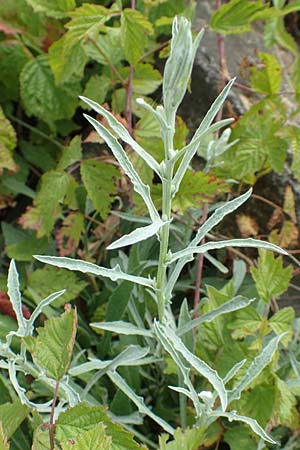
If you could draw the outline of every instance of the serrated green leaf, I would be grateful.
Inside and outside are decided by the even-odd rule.
[[[40,186],[32,208],[28,209],[26,213],[21,217],[19,221],[24,228],[29,228],[37,230],[37,237],[49,236],[53,229],[55,223],[60,214],[60,206],[67,194],[69,186],[73,179],[70,175],[65,172],[59,171],[48,171],[41,177]]]
[[[76,6],[75,0],[26,0],[27,3],[32,6],[33,10],[37,12],[41,12],[45,14],[50,17],[58,18],[62,18],[66,16],[68,12],[72,10]]]
[[[251,273],[256,285],[257,290],[263,301],[267,303],[273,298],[278,297],[287,290],[292,276],[292,266],[290,266],[283,268],[283,263],[282,258],[275,258],[271,252],[261,251],[259,253],[258,263],[257,267],[251,268]]]
[[[144,64],[137,64],[134,71],[133,84],[133,93],[136,95],[147,95],[153,93],[161,85],[162,79],[160,72],[156,69],[150,64],[142,63]]]
[[[94,38],[96,37],[99,31],[106,21],[110,19],[112,11],[104,7],[105,6],[89,3],[85,3],[68,14],[71,19],[65,26],[68,30],[66,34],[66,44],[71,47],[76,42],[81,41],[90,36]]]
[[[61,156],[58,163],[57,168],[58,171],[63,170],[74,164],[76,162],[80,161],[82,157],[81,137],[77,135],[71,141],[69,145],[64,147],[62,150]]]
[[[97,36],[94,36],[92,41],[87,39],[83,43],[83,47],[85,52],[88,57],[95,61],[96,61],[105,66],[109,66],[109,62],[115,66],[118,66],[121,61],[125,59],[124,52],[122,45],[121,32],[121,27],[117,28],[106,27],[107,32],[106,34],[102,33]]]
[[[112,86],[111,79],[106,75],[93,75],[88,81],[85,88],[83,95],[100,104],[104,104],[107,94]],[[82,103],[84,109],[91,109],[91,106],[87,105],[86,103]]]
[[[67,87],[56,86],[53,75],[51,71],[47,57],[42,55],[28,62],[23,68],[20,77],[21,98],[27,113],[30,116],[35,116],[53,126],[53,122],[57,120],[71,118],[74,113],[77,106],[77,98],[79,85],[71,85]]]
[[[32,450],[49,450],[50,446],[49,429],[43,424],[42,424],[36,428],[34,432]],[[57,447],[55,446],[54,450],[57,450]]]
[[[17,100],[19,92],[19,75],[23,67],[30,58],[25,46],[21,42],[17,41],[4,41],[0,43],[0,82],[4,84],[5,90],[1,95],[1,100],[10,99]]]
[[[273,383],[267,382],[269,383],[262,383],[255,386],[250,390],[244,393],[241,398],[237,403],[237,409],[240,414],[254,418],[264,429],[272,417],[272,413],[275,400],[275,387]]]
[[[54,302],[53,306],[59,307],[69,302],[74,300],[87,285],[85,281],[79,279],[75,273],[62,269],[59,270],[53,267],[44,267],[44,268],[35,270],[29,275],[28,280],[26,294],[31,297],[29,289],[32,290],[41,300],[55,291],[59,291],[66,289],[65,293],[61,298]]]
[[[237,425],[239,426],[232,427],[226,430],[224,434],[224,441],[230,445],[230,450],[239,450],[243,449],[252,450],[257,450],[257,443],[250,431],[246,426],[242,425]]]
[[[276,378],[276,390],[274,410],[274,414],[276,421],[278,425],[285,425],[289,427],[294,427],[298,421],[298,416],[296,408],[297,401],[290,389],[284,381],[277,377]]]
[[[281,66],[277,59],[274,55],[260,52],[258,54],[260,61],[263,65],[263,68],[251,67],[250,72],[250,79],[252,88],[258,92],[264,94],[268,95],[276,94],[280,90],[281,84]]]
[[[258,16],[258,14],[266,10],[269,6],[264,5],[262,0],[255,1],[241,0],[232,0],[228,3],[223,5],[212,15],[210,25],[213,30],[219,33],[226,34],[232,34],[243,33],[251,31],[251,24]]]
[[[55,80],[58,85],[68,83],[72,81],[79,81],[82,79],[85,66],[88,60],[85,52],[83,49],[80,41],[74,43],[71,47],[66,44],[66,35],[64,35],[50,46],[48,53],[49,64],[53,73]]]
[[[128,62],[134,66],[135,66],[143,55],[145,51],[147,43],[148,35],[153,33],[153,28],[151,22],[148,21],[146,17],[142,15],[139,11],[126,8],[122,11],[121,22],[121,32],[125,55]]]
[[[82,213],[78,212],[72,212],[63,220],[61,228],[57,231],[56,236],[56,240],[59,253],[62,256],[67,256],[71,255],[75,252],[78,247],[79,242],[82,234],[84,230],[84,217]]]
[[[100,214],[103,219],[105,220],[110,210],[110,206],[114,200],[113,196],[117,194],[115,183],[115,180],[120,179],[120,172],[112,165],[91,159],[87,159],[82,162],[81,167],[81,174],[83,182],[89,196],[92,201],[94,207]]]
[[[199,427],[183,430],[179,428],[175,431],[174,436],[174,440],[170,442],[167,442],[168,436],[160,436],[159,441],[159,450],[197,450],[203,443],[205,436],[205,429]]]
[[[105,426],[100,423],[93,428],[85,432],[80,434],[77,438],[65,443],[61,443],[62,447],[62,450],[109,450],[112,448],[111,437],[106,435],[105,430]]]
[[[33,356],[34,360],[45,369],[47,376],[56,380],[60,380],[66,373],[69,367],[71,361],[77,326],[77,315],[75,309],[68,309],[60,317],[56,317],[46,320],[44,327],[37,329],[38,336],[25,338],[26,345]]]
[[[288,344],[292,337],[293,331],[293,322],[295,318],[295,310],[291,307],[287,307],[282,309],[281,309],[273,315],[269,321],[269,324],[272,330],[278,335],[282,333],[288,333],[284,337],[282,341],[284,344]]]
[[[241,339],[245,337],[250,335],[250,336],[255,334],[262,324],[263,319],[254,307],[249,307],[237,312],[234,320],[229,323],[228,326],[229,329],[233,330],[232,335],[233,339]]]
[[[40,261],[57,267],[65,268],[71,270],[76,270],[85,273],[89,273],[98,276],[108,277],[113,281],[122,280],[126,280],[149,287],[154,288],[154,281],[149,278],[145,278],[128,274],[121,271],[120,266],[116,266],[112,269],[108,269],[86,261],[71,259],[73,258],[54,257],[50,256],[34,255],[35,258]]]
[[[0,450],[9,450],[10,448],[10,446],[4,433],[3,427],[1,421],[0,423]]]
[[[7,403],[0,405],[0,423],[2,423],[3,430],[5,435],[8,440],[28,415],[29,413],[29,408],[26,406],[21,404],[20,400],[16,400],[11,403]]]
[[[106,435],[112,437],[112,450],[137,450],[142,448],[138,444],[134,442],[132,435],[116,424],[109,418],[104,407],[91,407],[83,403],[81,403],[65,412],[61,413],[56,423],[56,437],[58,441],[63,442],[71,439],[75,439],[84,432],[91,430],[100,423],[103,423],[106,427]]]
[[[5,116],[1,107],[0,108],[0,176],[3,172],[4,168],[14,172],[18,171],[18,167],[13,158],[13,151],[16,145],[17,140],[16,139],[16,134],[14,129],[9,121]]]

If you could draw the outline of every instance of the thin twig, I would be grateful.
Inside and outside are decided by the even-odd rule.
[[[50,450],[54,450],[55,446],[55,427],[54,418],[55,408],[57,400],[59,387],[59,380],[57,380],[56,383],[53,399],[50,416],[49,425],[49,434],[50,446]]]

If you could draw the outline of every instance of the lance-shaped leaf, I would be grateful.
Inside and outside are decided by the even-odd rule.
[[[131,162],[127,156],[123,148],[115,137],[101,124],[96,120],[89,116],[84,114],[84,117],[91,123],[98,133],[107,144],[127,176],[129,177],[133,185],[134,189],[143,199],[148,209],[152,221],[158,220],[160,218],[150,195],[150,189],[148,185],[145,185],[137,172],[134,168]]]
[[[109,377],[122,392],[129,397],[129,398],[137,407],[140,413],[145,414],[151,418],[151,419],[157,423],[168,433],[173,435],[175,430],[169,425],[166,421],[155,414],[145,405],[143,397],[137,395],[120,375],[116,372],[109,371],[108,374]]]
[[[273,444],[277,444],[276,443],[268,433],[266,433],[264,429],[260,426],[256,420],[242,415],[237,414],[235,411],[227,412],[229,413],[218,411],[211,411],[211,416],[221,417],[225,417],[226,418],[230,421],[240,421],[245,423],[250,426],[253,431],[264,440]]]
[[[103,375],[109,370],[116,370],[120,366],[124,366],[139,365],[141,360],[148,354],[150,348],[142,347],[135,345],[130,345],[123,351],[112,360],[101,361],[100,359],[92,359],[88,362],[75,367],[72,367],[69,371],[70,375],[77,376],[92,370],[99,370],[103,371]]]
[[[267,345],[266,345],[262,351],[253,361],[249,367],[246,373],[237,386],[233,389],[229,395],[229,401],[235,400],[240,398],[242,392],[262,371],[271,361],[278,347],[279,342],[286,333],[283,333],[273,338]]]
[[[18,324],[18,329],[17,334],[24,335],[26,327],[26,321],[23,316],[22,309],[21,293],[20,291],[19,278],[15,262],[13,259],[10,264],[8,275],[8,284],[7,282],[8,290],[8,295],[12,304],[13,309],[16,315],[17,320]]]
[[[183,326],[178,328],[177,335],[181,336],[194,328],[198,326],[202,323],[210,322],[219,316],[228,313],[241,309],[247,306],[253,302],[255,298],[250,299],[244,296],[238,295],[230,300],[209,312],[204,314],[197,318],[192,320]]]
[[[34,323],[37,318],[42,312],[44,308],[52,303],[58,298],[66,292],[65,290],[62,290],[51,294],[41,301],[37,306],[27,321],[27,331],[26,335],[31,335],[33,331],[33,327]],[[31,290],[29,287],[29,294]]]
[[[193,42],[192,40],[191,25],[189,21],[183,17],[174,18],[172,29],[171,51],[165,67],[163,81],[163,100],[166,116],[171,115],[176,111],[182,100],[185,94],[190,77],[196,52],[204,32],[202,29]]]
[[[250,238],[246,239],[233,239],[226,241],[209,242],[197,247],[189,247],[174,254],[170,256],[168,263],[171,263],[181,258],[189,255],[194,253],[197,254],[201,254],[212,250],[224,248],[229,247],[248,247],[261,248],[279,253],[285,255],[289,254],[287,252],[276,245],[271,243]]]
[[[159,163],[134,140],[128,132],[126,128],[116,119],[114,115],[97,103],[85,97],[81,96],[80,95],[80,99],[86,103],[95,111],[105,118],[112,129],[118,136],[120,138],[130,146],[147,164],[151,169],[157,173],[157,175],[161,176]]]
[[[57,267],[65,268],[71,270],[75,270],[79,271],[83,273],[88,273],[93,275],[100,276],[111,279],[112,281],[123,280],[131,281],[131,282],[149,287],[154,288],[155,284],[153,280],[142,277],[135,276],[124,273],[117,264],[113,269],[109,269],[96,265],[92,263],[80,260],[76,260],[71,258],[50,256],[34,255],[35,258],[40,261]]]
[[[142,336],[153,337],[153,335],[151,331],[144,328],[137,327],[137,326],[127,322],[121,321],[113,321],[111,322],[95,322],[90,324],[91,327],[94,328],[102,330],[108,331],[119,334],[130,335],[138,335]]]
[[[190,143],[186,148],[186,151],[174,177],[173,182],[174,186],[178,189],[181,181],[189,165],[199,146],[200,138],[209,130],[210,126],[221,107],[228,95],[233,83],[234,83],[235,79],[232,79],[225,87],[213,103],[195,133]],[[217,127],[217,123],[213,126]]]
[[[210,382],[217,392],[220,398],[221,403],[223,412],[225,411],[227,406],[227,393],[224,386],[222,379],[219,377],[218,373],[207,364],[199,358],[189,351],[180,338],[176,335],[172,329],[163,325],[159,325],[159,328],[164,331],[164,335],[168,336],[168,338],[174,347],[174,348],[189,364],[193,368]]]
[[[197,231],[196,235],[187,248],[194,247],[198,245],[206,234],[211,231],[214,227],[222,221],[224,217],[239,208],[252,194],[252,188],[245,193],[238,197],[230,201],[218,208],[214,212]],[[190,255],[177,261],[176,265],[172,272],[168,281],[166,289],[167,293],[167,297],[169,298],[182,269],[187,262],[192,261],[193,257],[194,256]]]
[[[77,316],[75,308],[65,311],[60,317],[56,317],[49,319],[45,322],[45,326],[37,329],[38,335],[37,337],[25,337],[25,344],[36,362],[45,369],[47,376],[56,380],[60,380],[66,373],[69,367],[71,360],[77,327]]]
[[[246,359],[243,359],[237,363],[231,368],[223,379],[224,384],[227,384],[236,374],[245,363],[246,361]]]
[[[121,238],[115,241],[106,248],[109,250],[111,250],[130,245],[140,242],[149,238],[155,235],[159,230],[163,226],[171,221],[157,220],[150,225],[144,227],[138,228],[134,230],[130,233],[121,237]]]

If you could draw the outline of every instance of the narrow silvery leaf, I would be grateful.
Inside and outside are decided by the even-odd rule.
[[[44,308],[49,305],[66,292],[66,290],[62,290],[57,292],[56,292],[48,296],[39,303],[31,315],[30,319],[28,319],[27,323],[27,327],[28,333],[26,334],[30,334],[33,330],[33,325],[38,316],[42,313],[43,309]],[[28,288],[29,292],[31,291],[31,288]]]
[[[155,235],[159,230],[162,226],[169,222],[165,222],[161,220],[157,220],[150,225],[144,227],[138,228],[134,230],[130,233],[121,237],[121,238],[115,241],[106,248],[109,250],[111,250],[130,245],[140,242],[149,238]]]
[[[150,190],[149,186],[144,184],[141,179],[139,175],[133,166],[122,146],[120,145],[118,141],[103,125],[93,118],[87,115],[83,116],[91,123],[98,133],[104,140],[109,147],[125,173],[130,179],[133,185],[134,190],[142,197],[148,209],[151,218],[153,222],[160,218],[150,195]]]
[[[19,281],[19,276],[16,267],[15,261],[11,260],[8,273],[8,280],[7,284],[8,290],[8,295],[10,299],[14,312],[15,312],[18,324],[18,334],[24,334],[26,327],[26,321],[23,316],[22,309],[22,304],[20,288]]]
[[[219,416],[227,418],[230,421],[240,421],[245,423],[250,426],[253,431],[264,440],[273,444],[277,444],[276,443],[268,433],[266,433],[264,429],[260,426],[256,420],[248,417],[237,414],[235,411],[227,412],[229,413],[218,411],[212,411],[211,414],[212,416],[221,417]]]
[[[182,327],[179,327],[177,334],[178,336],[182,336],[182,335],[203,323],[211,322],[213,320],[217,317],[221,315],[235,311],[243,308],[251,304],[256,299],[254,298],[250,299],[239,295],[221,305],[213,310],[206,313],[197,318],[192,320],[188,323]]]
[[[169,434],[173,435],[175,430],[164,420],[155,414],[145,405],[143,397],[137,395],[131,388],[123,378],[116,372],[109,371],[108,374],[109,377],[115,384],[137,407],[140,413],[145,414],[151,418],[151,419],[157,423]]]
[[[86,261],[72,259],[72,258],[49,256],[38,255],[34,255],[35,259],[39,260],[41,262],[52,265],[58,267],[64,268],[94,275],[109,278],[113,281],[122,280],[126,280],[138,284],[153,288],[156,286],[153,280],[142,277],[132,275],[124,273],[120,268],[119,265],[115,266],[113,269],[108,269]]]
[[[90,327],[98,329],[108,331],[119,334],[128,335],[138,335],[150,337],[154,337],[151,331],[143,328],[140,328],[130,323],[122,321],[114,321],[112,322],[98,322],[90,323]]]
[[[204,256],[212,265],[218,269],[221,273],[226,274],[229,272],[228,268],[225,266],[219,261],[211,255],[208,253],[207,252]]]
[[[199,358],[189,351],[180,338],[175,334],[173,330],[162,325],[160,327],[168,337],[174,348],[195,370],[203,376],[210,382],[217,392],[219,396],[221,403],[223,412],[225,411],[227,406],[227,393],[222,380],[216,371],[203,361]]]
[[[262,371],[271,361],[278,347],[278,345],[281,339],[286,333],[283,333],[273,338],[273,339],[266,345],[262,351],[253,361],[247,370],[247,372],[236,387],[233,389],[229,395],[229,400],[231,401],[236,399],[240,399],[241,393]]]
[[[248,247],[261,248],[279,253],[285,255],[289,254],[287,252],[276,245],[265,241],[256,240],[256,239],[249,238],[247,239],[233,239],[225,241],[221,241],[209,242],[204,244],[197,247],[189,247],[176,253],[172,255],[168,263],[171,263],[181,258],[185,257],[194,253],[199,254],[204,253],[208,251],[229,247]]]
[[[194,350],[194,335],[191,328],[189,326],[191,322],[192,322],[190,313],[188,307],[187,299],[185,298],[182,303],[180,309],[180,311],[178,321],[178,328],[181,329],[187,329],[180,335],[185,335],[181,338],[183,342],[189,350],[193,352]]]
[[[185,94],[191,73],[195,56],[196,50],[203,35],[203,30],[199,33],[194,42],[192,40],[191,25],[189,21],[183,17],[176,17],[173,22],[171,46],[170,54],[165,67],[163,81],[163,101],[166,113],[167,116],[175,112],[180,104]]]
[[[193,399],[190,393],[187,389],[177,386],[173,386],[169,385],[168,387],[172,390],[173,390],[179,393],[184,395],[190,399],[193,400]]]
[[[251,195],[253,189],[249,189],[247,192],[236,198],[228,202],[215,210],[214,212],[197,231],[196,235],[187,248],[197,246],[205,236],[208,233],[217,225],[222,221],[224,217],[239,208]],[[173,289],[182,269],[186,263],[193,260],[193,256],[190,255],[177,261],[175,268],[173,270],[167,283],[166,292],[167,290],[167,297],[170,297]]]
[[[248,360],[244,359],[237,363],[231,368],[223,379],[224,384],[227,384],[236,374],[245,363]]]
[[[142,98],[137,98],[136,100],[137,104],[141,106],[147,110],[155,117],[159,124],[162,130],[166,130],[168,127],[168,126],[163,115],[159,112],[159,110],[154,109],[150,104],[146,103],[144,99]]]
[[[140,360],[146,356],[149,352],[149,348],[136,345],[130,345],[112,360],[102,361],[98,359],[93,359],[76,367],[72,367],[69,371],[70,374],[75,376],[88,372],[92,370],[99,370],[103,371],[103,375],[109,370],[116,370],[119,366],[134,365],[140,364]]]
[[[130,135],[125,127],[116,119],[114,115],[97,103],[85,97],[81,96],[80,95],[80,99],[86,103],[95,111],[104,117],[107,121],[109,125],[118,136],[125,142],[146,162],[148,166],[160,176],[160,167],[158,162],[136,142]]]

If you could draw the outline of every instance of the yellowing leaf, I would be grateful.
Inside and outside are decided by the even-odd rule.
[[[44,327],[37,328],[38,336],[36,337],[29,337],[25,338],[25,343],[32,355],[35,361],[45,369],[47,376],[56,380],[60,380],[66,373],[69,367],[71,361],[77,326],[77,315],[75,309],[68,309],[59,317],[54,317],[46,321]]]
[[[299,231],[297,225],[291,221],[285,220],[282,227],[279,231],[275,229],[269,234],[269,241],[283,248],[286,248],[290,246],[294,246],[297,245],[298,241]]]
[[[287,186],[285,191],[284,198],[284,202],[283,209],[286,214],[288,214],[294,223],[297,223],[296,213],[295,206],[295,197],[291,186]]]
[[[109,212],[111,203],[115,200],[113,196],[117,193],[115,185],[115,180],[120,178],[120,174],[114,166],[98,161],[91,159],[87,159],[82,162],[81,167],[81,174],[84,185],[90,198],[91,199],[95,209],[99,212],[102,218],[105,219]]]
[[[294,396],[291,392],[289,388],[284,381],[276,377],[276,392],[274,409],[273,413],[276,419],[276,424],[282,426],[295,427],[299,423],[299,419],[296,407],[296,400]]]
[[[151,23],[138,11],[127,8],[123,10],[121,18],[121,26],[124,50],[127,61],[134,66],[135,66],[143,55],[146,48],[148,35],[153,33],[153,28]]]
[[[269,324],[273,331],[278,335],[282,333],[286,332],[289,333],[282,338],[281,342],[287,346],[292,337],[293,331],[293,322],[295,318],[295,310],[291,307],[287,307],[282,309],[281,309],[273,315],[269,321]]]
[[[75,6],[75,0],[26,0],[28,4],[30,4],[34,10],[34,11],[38,12],[42,12],[48,16],[56,18],[62,18],[66,16],[68,11],[72,10]]]
[[[69,145],[63,148],[61,156],[59,162],[57,166],[57,170],[63,170],[67,168],[76,162],[80,161],[82,154],[81,140],[80,136],[76,135],[71,141]]]
[[[3,426],[2,428],[2,424],[0,421],[0,450],[9,450],[10,447],[6,437],[4,433]]]
[[[258,92],[264,94],[276,94],[280,90],[281,84],[281,66],[277,59],[274,55],[260,52],[259,51],[258,56],[263,67],[251,67],[250,72],[250,79],[252,88]]]
[[[257,268],[251,268],[251,273],[256,285],[257,290],[261,298],[267,303],[274,297],[278,297],[288,289],[289,283],[292,276],[293,269],[291,265],[283,269],[283,264],[282,257],[274,257],[273,253],[260,249]]]
[[[259,233],[259,228],[258,224],[255,219],[245,214],[238,214],[236,220],[242,237],[246,238],[251,236],[255,236]]]
[[[18,168],[17,164],[13,161],[13,151],[16,145],[16,134],[13,127],[9,121],[5,116],[1,107],[0,108],[0,176],[2,173],[4,168],[5,168],[13,172],[17,172]]]
[[[63,221],[61,228],[57,231],[56,236],[56,240],[59,253],[60,256],[68,256],[75,252],[79,243],[81,235],[84,229],[84,216],[79,212],[71,212]]]
[[[183,430],[179,428],[175,431],[174,440],[167,443],[168,437],[167,435],[160,436],[159,441],[159,450],[196,450],[200,447],[204,440],[205,436],[205,432],[203,428],[198,427],[195,428]]]

